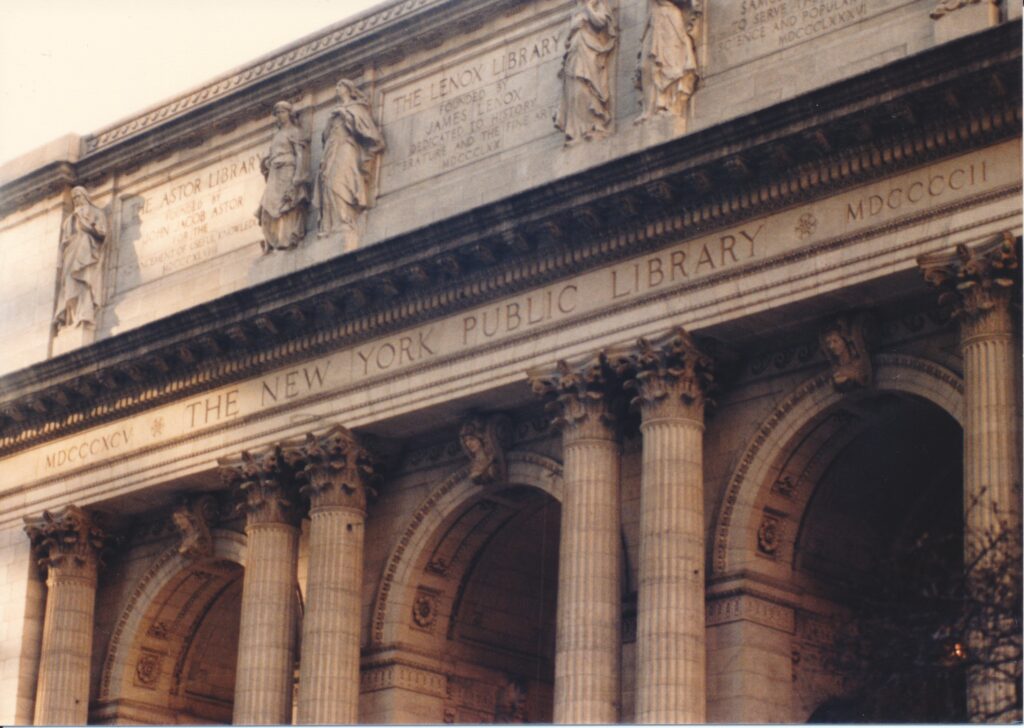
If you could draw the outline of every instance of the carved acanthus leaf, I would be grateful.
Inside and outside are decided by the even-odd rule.
[[[96,523],[95,515],[73,504],[54,512],[44,511],[40,518],[27,520],[25,529],[39,558],[40,564],[52,569],[75,570],[95,569],[98,565],[100,552],[106,544],[107,536]]]
[[[334,425],[319,436],[308,432],[304,444],[287,447],[285,455],[295,468],[301,492],[309,497],[314,508],[331,505],[342,505],[362,511],[366,508],[367,496],[376,495],[372,485],[377,476],[375,460],[369,450],[363,446],[355,434],[341,425]]]
[[[248,523],[297,523],[300,515],[295,466],[284,455],[281,446],[274,446],[268,450],[255,454],[244,450],[238,458],[222,462],[221,474],[228,486],[235,488],[239,496],[238,510],[246,514]]]
[[[714,361],[700,349],[689,332],[680,327],[659,338],[650,340],[641,337],[633,349],[621,352],[615,356],[616,365],[624,376],[632,376],[626,382],[626,387],[636,392],[632,405],[642,409],[660,407],[665,403],[681,402],[684,406],[697,408],[702,411],[714,386]]]
[[[977,317],[1001,305],[1007,305],[1016,280],[1019,263],[1016,238],[1011,232],[1005,232],[992,240],[972,246],[960,243],[952,253],[944,252],[921,256],[917,260],[926,282],[941,290],[939,304],[952,306],[954,317]]]
[[[579,363],[570,365],[565,359],[558,361],[554,372],[532,372],[528,375],[534,393],[546,400],[546,408],[552,415],[552,425],[564,430],[588,430],[593,427],[606,428],[614,426],[619,419],[622,400],[622,379],[610,365],[606,355],[602,353]]]

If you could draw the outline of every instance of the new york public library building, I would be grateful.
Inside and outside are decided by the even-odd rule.
[[[0,169],[0,308],[4,342],[0,380],[0,561],[3,576],[0,723],[13,724],[648,722],[801,722],[811,720],[1019,720],[1020,360],[1021,38],[1020,3],[969,0],[406,0],[386,3],[90,136],[65,138]]]

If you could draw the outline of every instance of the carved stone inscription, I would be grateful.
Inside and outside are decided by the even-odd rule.
[[[703,293],[686,293],[687,284],[732,270],[741,273],[746,267],[805,247],[884,225],[898,216],[910,216],[983,192],[1020,186],[1020,143],[1013,141],[902,174],[813,204],[785,210],[689,240],[411,328],[336,351],[326,356],[268,372],[260,376],[159,407],[145,413],[26,451],[6,460],[4,466],[26,474],[27,481],[88,467],[158,445],[298,403],[311,405],[350,390],[368,393],[371,380],[414,370],[424,378],[432,363],[453,366],[451,357],[469,354],[486,357],[486,346],[532,333],[543,337],[545,329],[603,314],[647,297],[668,294],[665,305],[692,307],[699,304]],[[872,200],[884,207],[873,217]],[[739,277],[736,286],[748,285],[751,280]],[[909,208],[896,204],[909,198]]]
[[[709,3],[710,18],[707,25],[710,33],[710,49],[714,71],[720,71],[825,35],[834,31],[850,29],[861,21],[901,5],[907,4],[910,0],[735,0],[723,3]]]
[[[456,61],[417,79],[382,91],[382,116],[385,136],[391,146],[383,161],[384,171],[381,176],[382,193],[412,184],[496,154],[552,132],[551,120],[558,101],[558,67],[565,39],[564,21],[559,20],[527,34],[510,37],[482,52]]]
[[[265,184],[260,171],[261,150],[247,150],[187,174],[177,176],[169,182],[137,195],[123,197],[122,203],[117,290],[122,291],[203,262],[231,250],[260,239],[259,223],[254,214]]]

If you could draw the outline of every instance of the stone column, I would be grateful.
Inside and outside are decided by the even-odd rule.
[[[233,720],[234,724],[290,724],[292,720],[292,699],[295,644],[297,565],[300,514],[294,470],[285,459],[280,447],[260,455],[242,454],[241,462],[224,468],[225,479],[239,490],[242,499],[241,508],[245,514],[247,543],[236,673]]]
[[[638,393],[633,403],[641,408],[642,458],[640,542],[638,570],[637,663],[637,723],[702,723],[706,714],[705,621],[705,565],[702,454],[706,392],[711,382],[711,360],[700,352],[687,332],[679,328],[656,342],[641,340],[629,360],[636,377],[627,384]]]
[[[560,362],[555,374],[531,376],[534,392],[547,397],[563,436],[564,500],[561,513],[559,587],[557,603],[554,722],[575,724],[594,723],[614,723],[619,722],[621,641],[621,537],[620,448],[616,434],[612,402],[620,390],[619,382],[602,357],[575,367]]]
[[[68,506],[56,513],[44,512],[42,518],[28,523],[26,529],[47,570],[47,593],[35,707],[34,724],[39,725],[84,725],[88,718],[90,673],[99,553],[104,538],[89,513],[75,506]]]
[[[306,605],[303,623],[297,721],[302,724],[353,724],[358,722],[360,667],[361,600],[363,567],[364,530],[368,482],[374,473],[370,455],[347,429],[337,425],[320,437],[308,434],[306,444],[297,449],[303,468],[299,475],[304,482],[303,490],[310,498],[309,564]]]
[[[1007,232],[995,239],[976,246],[957,245],[956,252],[922,256],[918,261],[928,282],[944,290],[940,302],[952,304],[954,316],[959,320],[964,373],[964,491],[966,575],[976,608],[970,620],[967,650],[968,670],[968,712],[972,722],[1020,721],[1020,711],[1002,711],[1013,703],[1016,685],[1002,661],[1015,630],[1012,624],[1013,607],[1000,583],[1020,579],[1021,473],[1018,350],[1014,342],[1014,314],[1011,309],[1018,259],[1016,239]]]

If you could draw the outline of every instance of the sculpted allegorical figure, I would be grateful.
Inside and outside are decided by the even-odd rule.
[[[470,459],[470,481],[480,485],[503,483],[507,477],[507,466],[505,456],[505,450],[511,438],[511,424],[507,416],[499,414],[485,418],[473,415],[463,422],[459,432],[459,442],[464,452]]]
[[[73,209],[62,225],[60,241],[60,255],[61,265],[54,322],[55,329],[80,325],[94,326],[102,275],[102,246],[107,235],[107,222],[105,212],[91,203],[84,187],[74,187],[71,192]]]
[[[566,145],[607,135],[612,122],[609,60],[616,44],[617,32],[614,18],[605,0],[578,0],[572,18],[560,75],[562,82],[562,97],[560,107],[555,117],[555,126],[566,134]]]
[[[819,336],[821,348],[832,369],[833,386],[840,391],[846,391],[859,387],[870,386],[872,379],[872,367],[866,340],[867,319],[863,314],[852,318],[840,317],[822,329]]]
[[[361,214],[373,204],[375,165],[385,147],[383,136],[373,119],[369,103],[352,81],[343,78],[336,87],[339,104],[332,110],[323,135],[323,154],[314,194],[315,202],[319,209],[319,235],[324,236],[336,233],[353,234]]]
[[[292,104],[282,101],[274,104],[273,113],[277,126],[267,154],[261,161],[261,170],[267,183],[257,212],[264,238],[262,244],[264,252],[268,253],[278,249],[290,249],[296,247],[305,236],[305,215],[309,200],[309,174],[310,164],[309,145],[295,119]]]
[[[648,0],[648,16],[641,43],[637,81],[642,94],[642,114],[636,121],[641,122],[661,114],[670,114],[681,118],[685,116],[687,103],[694,92],[698,81],[696,49],[692,33],[699,17],[700,0]]]

